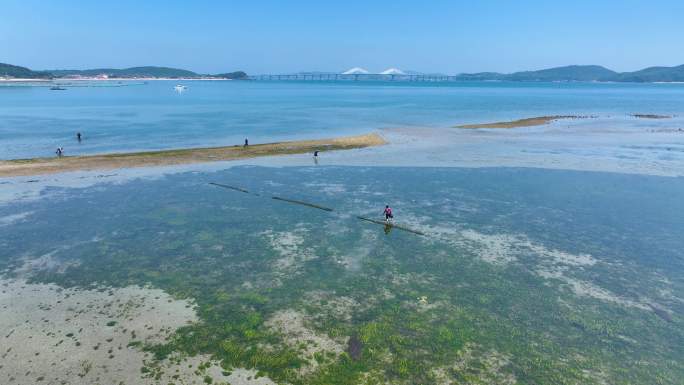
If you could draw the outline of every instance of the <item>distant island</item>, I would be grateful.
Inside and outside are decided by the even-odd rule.
[[[488,72],[465,74],[460,74],[455,77],[459,80],[502,81],[591,81],[616,82],[684,82],[684,65],[673,67],[651,67],[632,72],[625,72],[619,73],[598,65],[573,65],[533,71],[525,71],[506,74],[492,72]]]
[[[248,75],[244,71],[239,71],[217,74],[199,74],[189,70],[166,67],[150,66],[133,67],[124,69],[104,68],[80,70],[71,70],[67,69],[55,70],[35,71],[28,68],[9,64],[0,63],[0,78],[36,79],[93,78],[106,79],[110,78],[121,79],[159,78],[182,79],[229,79],[236,80],[247,79]]]
[[[464,73],[452,76],[450,80],[463,81],[510,81],[533,82],[555,82],[559,81],[596,82],[684,82],[684,65],[672,67],[651,67],[632,72],[616,72],[598,65],[571,65],[567,66],[531,71],[523,71],[506,74],[494,72]],[[242,71],[214,74],[199,74],[189,70],[166,67],[152,66],[133,67],[124,69],[102,68],[97,69],[73,70],[68,69],[35,71],[25,67],[0,63],[0,79],[76,79],[80,78],[95,79],[139,79],[143,78],[156,79],[232,79],[236,80],[249,79],[249,75]],[[414,71],[403,72],[392,68],[390,72],[377,74],[384,76],[421,74]],[[299,74],[335,74],[331,72],[303,72]],[[352,70],[365,71],[359,67]]]

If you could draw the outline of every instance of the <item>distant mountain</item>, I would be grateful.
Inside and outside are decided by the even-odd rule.
[[[626,82],[684,82],[684,65],[673,67],[651,67],[638,71],[621,73],[611,80]]]
[[[559,67],[534,71],[517,72],[506,76],[506,80],[517,81],[595,81],[603,79],[609,79],[617,75],[617,73],[601,66],[593,65],[573,65],[569,66]]]
[[[533,71],[527,71],[505,74],[492,72],[474,73],[470,74],[466,73],[457,75],[457,80],[470,80],[474,81],[481,80],[530,81],[604,81],[627,82],[684,82],[684,65],[673,67],[650,67],[639,71],[619,73],[597,65],[574,65]]]
[[[145,77],[156,78],[185,78],[200,77],[200,75],[194,72],[188,70],[165,67],[146,66],[121,69],[114,69],[108,68],[80,70],[56,70],[50,71],[55,77],[76,76],[90,76],[107,75],[108,77],[123,78],[141,78]]]
[[[213,75],[209,75],[212,77],[226,79],[239,80],[243,80],[248,78],[248,76],[245,72],[241,71],[234,71],[236,72],[225,73]]]
[[[480,73],[463,73],[456,76],[457,80],[472,81],[485,81],[500,80],[504,80],[507,75],[499,73],[493,72],[482,72]]]
[[[51,73],[55,77],[78,76],[86,76],[90,77],[99,75],[104,74],[108,74],[113,73],[118,70],[110,68],[102,68],[100,69],[74,70],[51,70],[45,71]]]
[[[7,77],[29,79],[43,79],[52,77],[50,73],[46,72],[33,71],[25,67],[18,66],[2,63],[0,63],[0,77]]]
[[[504,74],[492,72],[488,72],[457,75],[462,80],[495,80],[518,81],[588,81],[611,80],[619,74],[602,66],[592,65],[573,65],[569,66],[559,67],[534,71],[527,71]]]

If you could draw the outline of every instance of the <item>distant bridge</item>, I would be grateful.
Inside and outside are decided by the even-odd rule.
[[[459,81],[458,76],[440,75],[406,74],[366,74],[362,73],[354,74],[344,74],[322,73],[320,74],[273,74],[255,75],[249,76],[249,80],[266,81],[393,81],[416,82],[440,82]]]

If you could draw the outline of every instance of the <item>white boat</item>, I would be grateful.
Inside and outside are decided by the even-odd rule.
[[[188,87],[179,84],[175,86],[174,89],[176,92],[181,93],[188,89],[186,88]]]

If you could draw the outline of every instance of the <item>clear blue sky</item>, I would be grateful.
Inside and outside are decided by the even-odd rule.
[[[113,67],[160,65],[185,68],[204,73],[242,69],[250,73],[282,73],[307,70],[338,71],[358,65],[376,71],[392,66],[407,70],[453,73],[485,71],[509,72],[570,64],[600,64],[619,71],[636,70],[647,66],[684,64],[684,0],[610,1],[473,0],[469,1],[355,1],[296,1],[248,1],[113,0],[109,1],[43,0],[1,0],[0,5],[0,61],[37,69]]]

